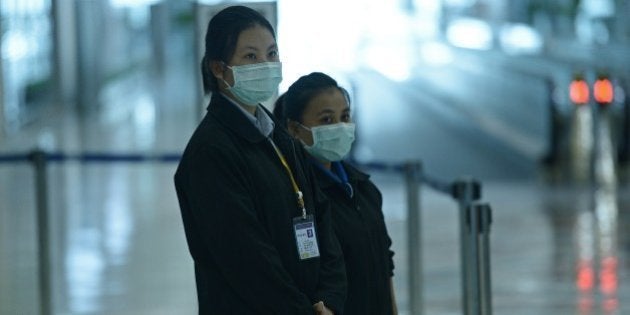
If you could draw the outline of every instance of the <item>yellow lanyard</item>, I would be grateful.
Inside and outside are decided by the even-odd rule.
[[[269,140],[273,147],[276,153],[287,172],[289,176],[294,190],[296,194],[298,206],[302,211],[302,216],[305,220],[306,216],[306,211],[304,202],[303,198],[303,194],[299,188],[296,182],[290,167],[281,151],[280,151],[270,137]]]

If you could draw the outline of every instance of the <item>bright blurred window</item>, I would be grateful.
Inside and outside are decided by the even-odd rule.
[[[420,50],[421,56],[423,61],[430,65],[436,66],[440,66],[449,64],[454,61],[454,56],[451,48],[444,44],[439,42],[427,42],[422,45]]]
[[[118,7],[143,7],[148,6],[155,3],[161,2],[161,0],[110,0],[110,2],[111,6],[115,8]]]
[[[2,88],[3,94],[1,94],[3,107],[0,117],[4,121],[0,123],[8,131],[16,130],[24,122],[29,110],[25,104],[31,101],[36,95],[42,98],[47,91],[45,87],[49,86],[52,70],[52,31],[50,14],[51,0],[0,0],[0,20],[2,24],[0,60],[2,64]],[[31,110],[37,107],[30,106]]]
[[[393,80],[403,80],[409,76],[413,58],[412,37],[414,30],[413,21],[409,15],[405,13],[398,2],[388,2],[380,0],[349,0],[345,1],[331,0],[308,1],[304,0],[293,0],[289,1],[278,1],[278,38],[283,66],[283,81],[280,87],[281,91],[285,89],[300,76],[315,71],[322,71],[339,78],[344,74],[362,67],[375,69]]]
[[[585,14],[592,18],[601,18],[610,17],[614,15],[615,5],[612,0],[581,0],[581,8]]]
[[[543,38],[537,31],[530,26],[525,24],[506,24],[501,28],[500,35],[500,41],[502,49],[509,54],[536,54],[541,52],[543,47]]]
[[[489,24],[482,20],[470,18],[460,18],[452,21],[447,30],[447,40],[453,45],[457,47],[481,50],[488,50],[492,48],[492,43],[493,39],[492,30]]]

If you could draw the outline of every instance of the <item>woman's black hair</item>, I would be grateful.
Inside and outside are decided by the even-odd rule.
[[[324,73],[318,72],[313,72],[300,78],[290,86],[288,90],[277,99],[275,103],[273,113],[281,124],[286,128],[287,120],[290,120],[302,123],[302,117],[308,103],[317,95],[323,91],[332,88],[336,88],[343,94],[347,101],[348,105],[350,105],[349,93],[332,78]]]
[[[201,70],[204,90],[205,94],[218,91],[218,83],[210,68],[212,61],[221,61],[227,63],[234,53],[238,39],[241,32],[251,27],[258,25],[268,28],[275,40],[275,32],[272,26],[264,16],[255,10],[245,6],[238,5],[228,7],[220,11],[209,21],[205,38],[205,54],[201,62]]]

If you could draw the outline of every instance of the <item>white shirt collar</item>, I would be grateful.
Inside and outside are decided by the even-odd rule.
[[[227,100],[238,108],[248,119],[265,137],[269,137],[273,130],[275,126],[273,121],[266,112],[266,111],[258,107],[262,106],[257,104],[256,108],[255,115],[253,115],[225,94],[221,93]]]

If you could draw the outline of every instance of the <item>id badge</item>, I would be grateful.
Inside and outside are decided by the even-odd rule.
[[[316,234],[315,223],[312,215],[307,215],[306,218],[301,217],[297,217],[293,219],[293,224],[297,243],[297,247],[300,258],[302,260],[319,257],[319,252]]]

